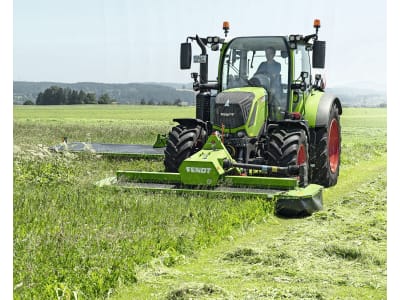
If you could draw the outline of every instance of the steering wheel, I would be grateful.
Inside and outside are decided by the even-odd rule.
[[[268,73],[257,73],[253,75],[253,76],[249,81],[249,85],[257,87],[263,87],[267,90],[270,88],[271,84],[271,75]]]

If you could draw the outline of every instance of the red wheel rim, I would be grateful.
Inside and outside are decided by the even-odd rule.
[[[330,124],[328,141],[329,157],[330,169],[332,173],[335,173],[338,167],[339,161],[339,130],[338,121],[335,119],[333,119]]]
[[[307,157],[306,158],[306,153],[304,145],[302,145],[304,144],[300,145],[300,147],[298,151],[297,160],[297,165],[304,165],[302,164],[306,163]]]

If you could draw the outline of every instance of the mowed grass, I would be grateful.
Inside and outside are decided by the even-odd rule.
[[[133,170],[163,170],[161,160],[112,160],[93,155],[57,154],[47,152],[47,146],[58,144],[63,136],[68,136],[69,141],[82,141],[124,143],[153,143],[157,133],[167,133],[173,123],[173,118],[194,116],[194,107],[117,106],[112,106],[14,107],[14,298],[19,299],[104,299],[118,291],[120,287],[135,285],[138,279],[137,272],[143,265],[155,259],[168,267],[181,263],[201,249],[216,245],[239,230],[243,232],[269,219],[273,210],[272,204],[256,199],[231,199],[228,195],[219,199],[213,199],[190,195],[153,194],[136,191],[123,191],[97,188],[93,183],[108,176],[113,176],[118,169]],[[386,154],[386,109],[345,109],[342,119],[342,173],[360,163],[382,157]],[[360,249],[349,242],[355,235],[349,231],[343,243],[331,243],[324,246],[323,253],[333,259],[372,261],[372,265],[385,270],[385,261],[381,255]],[[380,249],[386,244],[385,229],[385,205],[371,208],[365,200],[362,208],[368,212],[373,209],[379,209],[379,219],[369,227],[352,226],[358,232],[374,228],[372,234]],[[329,211],[316,215],[321,221],[336,218],[335,212]],[[339,276],[332,275],[332,282],[344,280]],[[384,192],[384,186],[379,188],[379,193]],[[346,234],[347,228],[338,228]]]
[[[366,160],[358,165],[365,171],[360,173],[356,166],[341,175],[343,182],[325,193],[324,210],[304,219],[280,219],[272,216],[266,223],[252,226],[251,230],[234,234],[230,240],[221,242],[217,246],[201,251],[197,256],[171,268],[163,268],[158,263],[148,264],[138,271],[138,283],[119,290],[112,299],[118,300],[137,299],[309,299],[386,299],[386,220],[385,216],[386,196],[385,157],[381,156],[372,162]]]

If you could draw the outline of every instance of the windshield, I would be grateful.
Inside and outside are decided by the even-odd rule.
[[[288,47],[284,37],[245,37],[235,39],[229,44],[224,56],[222,74],[222,90],[238,87],[253,86],[259,86],[263,87],[267,90],[269,97],[269,101],[273,101],[278,105],[280,110],[286,110],[288,99],[288,82],[289,68]]]

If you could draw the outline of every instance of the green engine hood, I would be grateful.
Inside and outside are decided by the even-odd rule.
[[[216,130],[234,133],[244,130],[249,137],[254,137],[258,135],[268,115],[267,94],[265,89],[260,87],[242,87],[225,90],[217,95],[215,103],[215,108],[214,129]]]

